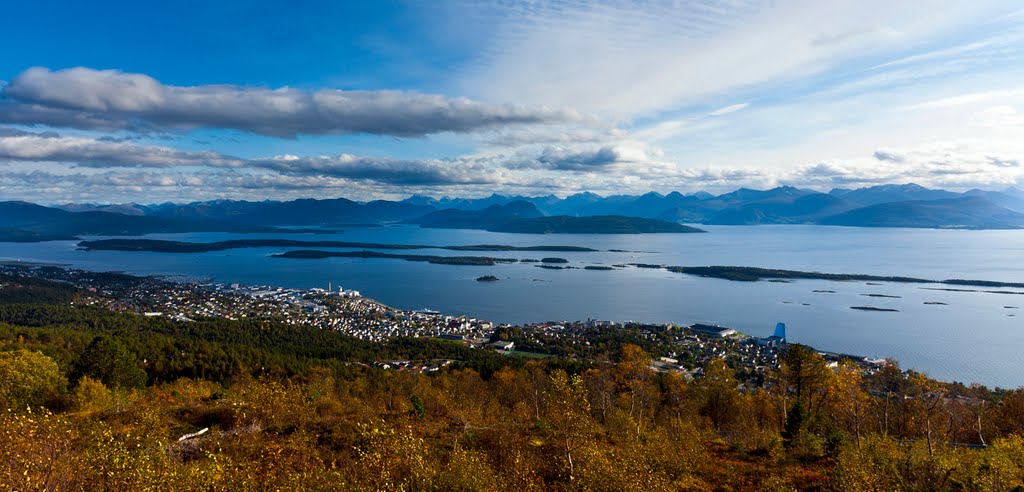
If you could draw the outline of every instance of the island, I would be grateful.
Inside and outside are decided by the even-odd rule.
[[[570,262],[566,259],[557,257],[547,257],[540,260],[542,263],[555,264],[564,264]]]
[[[968,280],[962,279],[936,280],[897,276],[882,276],[858,274],[841,274],[747,267],[729,266],[706,266],[702,267],[668,266],[667,270],[678,273],[737,281],[747,281],[752,282],[764,279],[806,279],[840,281],[873,281],[907,283],[948,284],[970,286],[1024,288],[1024,283],[988,281],[984,280]],[[974,290],[923,287],[926,289],[954,291],[974,292]],[[1008,291],[983,291],[993,293],[1020,294],[1024,293]]]
[[[900,312],[896,309],[886,308],[882,308],[870,306],[851,306],[850,308],[852,309],[865,311],[886,312]]]
[[[309,241],[282,239],[253,239],[231,240],[203,243],[145,239],[103,239],[105,240],[85,241],[78,243],[79,248],[89,251],[101,250],[116,251],[140,251],[170,253],[199,253],[244,248],[276,247],[331,248],[389,249],[398,250],[427,249],[437,249],[457,251],[526,251],[549,252],[594,252],[599,250],[586,247],[550,245],[534,246],[491,245],[487,244],[475,245],[440,246],[412,244],[396,244],[338,241]]]
[[[588,265],[584,267],[585,270],[589,270],[606,271],[614,270],[615,268],[609,266],[603,265]]]
[[[435,264],[485,266],[492,266],[498,263],[515,263],[518,259],[469,256],[445,256],[423,255],[391,254],[365,250],[340,252],[313,250],[294,250],[272,255],[270,256],[274,258],[303,259],[321,259],[334,257],[400,259],[407,261],[424,262]]]
[[[659,269],[663,268],[663,265],[658,264],[636,263],[630,263],[627,265],[633,266],[638,268],[653,269]]]
[[[481,282],[495,282],[499,280],[498,277],[491,275],[487,275],[476,278],[476,281]]]

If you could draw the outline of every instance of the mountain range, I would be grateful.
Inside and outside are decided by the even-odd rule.
[[[1024,228],[1024,192],[1013,188],[1002,191],[971,190],[963,193],[925,188],[915,184],[899,185],[883,185],[858,189],[834,189],[827,193],[784,186],[768,190],[740,189],[716,196],[703,192],[685,195],[675,191],[665,195],[653,192],[638,196],[616,195],[605,197],[589,192],[580,193],[561,199],[553,196],[531,197],[494,195],[478,199],[411,197],[404,202],[452,210],[483,210],[490,206],[519,202],[530,202],[544,215],[594,216],[599,215],[618,215],[656,219],[674,222],[720,225],[791,224],[825,224],[872,227],[975,228]]]
[[[674,222],[633,216],[613,215],[599,215],[577,216],[560,215],[548,216],[533,203],[525,200],[517,200],[503,204],[493,204],[482,210],[443,209],[405,222],[431,228],[448,228],[481,229],[496,232],[543,234],[555,233],[568,234],[593,234],[688,233],[705,231]]]
[[[78,235],[137,235],[153,233],[200,232],[218,231],[227,232],[267,232],[281,230],[273,227],[241,224],[233,222],[205,219],[182,220],[150,215],[134,215],[95,210],[75,212],[18,201],[0,202],[0,240],[10,242],[30,242],[60,239],[72,239]]]
[[[482,198],[462,198],[413,196],[403,200],[359,202],[343,198],[284,201],[243,201],[221,200],[176,204],[68,204],[50,207],[15,201],[0,202],[0,241],[25,241],[58,239],[81,235],[135,235],[159,232],[197,232],[202,231],[257,232],[272,230],[276,226],[338,227],[398,223],[417,224],[424,227],[470,228],[498,230],[515,221],[519,229],[547,232],[584,228],[587,232],[604,232],[603,228],[639,231],[655,223],[634,223],[624,228],[622,219],[576,221],[555,217],[618,217],[647,219],[674,224],[743,225],[768,224],[817,224],[846,226],[991,229],[1024,228],[1024,192],[1011,188],[1001,191],[971,190],[963,193],[905,184],[852,189],[837,188],[826,193],[786,186],[766,190],[740,189],[715,196],[705,192],[603,196],[587,191],[562,198],[552,195],[535,197],[494,195]]]

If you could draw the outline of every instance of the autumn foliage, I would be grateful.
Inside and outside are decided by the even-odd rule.
[[[646,354],[630,346],[613,362],[575,375],[534,362],[518,369],[505,367],[486,380],[470,368],[432,375],[370,370],[352,378],[338,378],[328,369],[315,369],[288,379],[239,375],[228,386],[187,378],[139,389],[106,387],[103,382],[84,375],[61,397],[63,381],[53,381],[54,362],[38,352],[10,351],[0,358],[7,407],[0,415],[0,483],[10,490],[115,489],[235,490],[246,489],[425,490],[782,490],[804,489],[865,490],[1012,490],[1024,481],[1024,441],[1017,432],[1021,395],[1016,391],[983,403],[949,393],[951,389],[915,375],[894,381],[863,380],[851,367],[827,368],[810,350],[785,365],[765,388],[740,390],[725,364],[713,363],[692,383],[677,375],[651,372]],[[20,381],[9,368],[29,357],[37,368]],[[211,431],[191,439],[177,439],[202,427]],[[898,399],[886,394],[888,385],[897,385]],[[984,438],[989,446],[965,446]],[[795,422],[794,407],[803,415]]]
[[[714,359],[694,375],[652,370],[650,354],[628,343],[586,361],[555,358],[526,362],[481,349],[421,340],[399,340],[375,346],[322,333],[240,324],[177,325],[127,316],[21,306],[0,311],[9,324],[0,323],[0,490],[612,490],[793,490],[912,491],[951,490],[1010,491],[1024,488],[1024,390],[1007,391],[939,382],[890,364],[873,374],[851,364],[830,364],[812,350],[795,344],[784,353],[780,367],[767,369],[755,379],[741,377],[725,359]],[[444,357],[460,361],[431,374],[374,368],[367,360],[394,355],[424,359]]]

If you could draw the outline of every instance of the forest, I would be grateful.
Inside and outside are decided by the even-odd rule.
[[[438,339],[400,339],[374,344],[331,332],[257,320],[179,322],[75,305],[76,291],[58,284],[35,280],[13,288],[0,284],[0,443],[0,490],[114,489],[231,490],[848,490],[853,491],[1024,490],[1024,389],[1000,390],[936,381],[891,362],[875,373],[846,363],[832,366],[807,346],[791,345],[777,368],[768,368],[756,383],[746,382],[720,358],[710,362],[691,380],[677,373],[650,370],[656,340],[636,345],[629,336],[606,338],[584,359],[569,355],[529,361]],[[438,372],[420,373],[382,369],[373,362],[392,360],[454,360]]]

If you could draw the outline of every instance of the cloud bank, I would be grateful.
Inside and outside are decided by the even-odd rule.
[[[241,158],[210,151],[183,151],[167,147],[54,134],[6,130],[0,133],[0,187],[6,195],[49,202],[83,200],[111,201],[109,196],[128,197],[147,202],[221,198],[252,198],[254,192],[265,198],[327,197],[341,195],[357,199],[396,198],[411,194],[477,196],[494,192],[542,195],[553,193],[563,195],[584,190],[607,194],[703,190],[720,193],[740,187],[764,189],[784,184],[826,191],[833,187],[854,187],[913,182],[926,186],[964,190],[977,187],[993,189],[1016,185],[1024,178],[1020,147],[993,148],[987,141],[966,140],[909,148],[882,148],[858,160],[828,161],[786,170],[748,167],[685,167],[664,160],[655,150],[633,145],[570,148],[548,147],[533,154],[524,153],[462,156],[444,159],[397,159],[346,154],[310,156],[284,155],[260,158]]]
[[[0,103],[0,123],[50,126],[95,130],[126,129],[140,131],[159,131],[201,128],[233,129],[267,136],[292,138],[298,135],[366,134],[414,137],[446,132],[469,132],[511,125],[564,123],[586,121],[587,117],[573,110],[533,106],[491,104],[468,99],[401,91],[348,91],[329,89],[309,91],[285,87],[277,89],[228,85],[178,86],[166,85],[147,75],[81,67],[55,71],[35,66],[20,74],[3,88]]]

